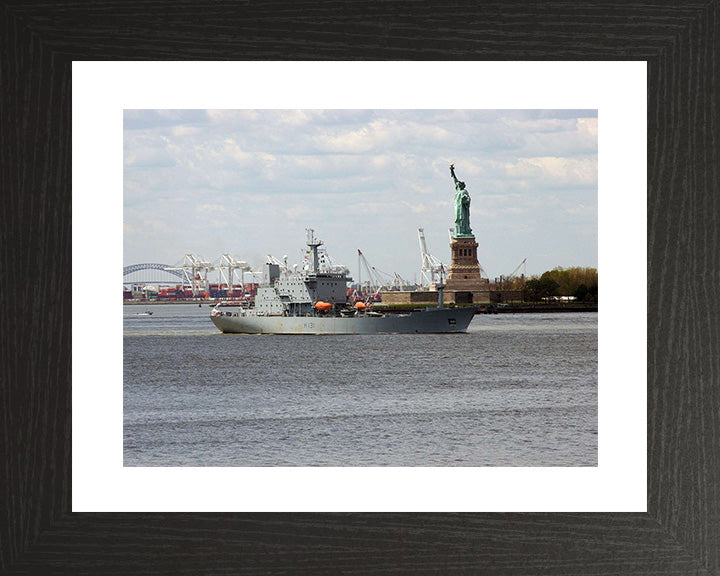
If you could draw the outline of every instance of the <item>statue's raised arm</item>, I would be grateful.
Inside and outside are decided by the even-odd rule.
[[[450,165],[450,169],[451,175],[456,185],[457,185],[458,181],[458,180],[456,177],[454,170],[454,163],[451,163]]]

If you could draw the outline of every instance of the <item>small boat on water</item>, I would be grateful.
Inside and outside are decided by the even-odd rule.
[[[151,311],[145,311],[143,312],[139,312],[134,315],[138,316],[150,316],[154,313]]]
[[[224,333],[265,334],[339,334],[450,333],[465,332],[475,313],[475,307],[444,307],[443,302],[443,288],[442,279],[438,287],[438,306],[410,311],[405,314],[391,314],[369,309],[369,305],[363,302],[354,302],[347,299],[347,285],[351,280],[345,267],[322,267],[317,248],[323,244],[314,237],[314,231],[309,228],[307,241],[309,261],[302,271],[281,273],[279,264],[267,262],[264,268],[264,284],[259,287],[252,307],[242,307],[227,311],[219,304],[211,310],[211,320],[218,329]]]

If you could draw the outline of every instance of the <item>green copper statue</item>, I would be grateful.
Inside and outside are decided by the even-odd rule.
[[[454,203],[455,203],[455,229],[454,238],[474,238],[470,225],[470,205],[471,199],[464,182],[458,180],[455,175],[454,168],[454,164],[450,164],[450,172],[455,184],[456,191]]]

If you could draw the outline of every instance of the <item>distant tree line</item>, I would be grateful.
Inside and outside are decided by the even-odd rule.
[[[552,270],[544,272],[541,276],[533,276],[526,280],[523,289],[523,296],[525,301],[536,302],[549,298],[565,296],[570,297],[575,297],[576,301],[582,302],[597,303],[598,299],[598,273],[596,268],[573,267],[565,269],[561,267],[557,267]]]

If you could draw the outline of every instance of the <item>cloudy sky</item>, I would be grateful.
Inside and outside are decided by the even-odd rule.
[[[417,230],[424,227],[429,252],[449,264],[449,228],[453,226],[453,186],[448,167],[452,161],[471,196],[471,226],[478,242],[479,262],[490,278],[509,274],[527,257],[527,274],[536,274],[558,266],[597,266],[597,140],[598,127],[596,110],[124,110],[124,265],[146,262],[180,263],[185,253],[193,253],[215,262],[226,252],[259,268],[269,253],[293,263],[301,262],[306,228],[314,228],[335,263],[345,264],[356,277],[358,248],[379,271],[396,272],[409,281],[420,281],[420,257]]]

